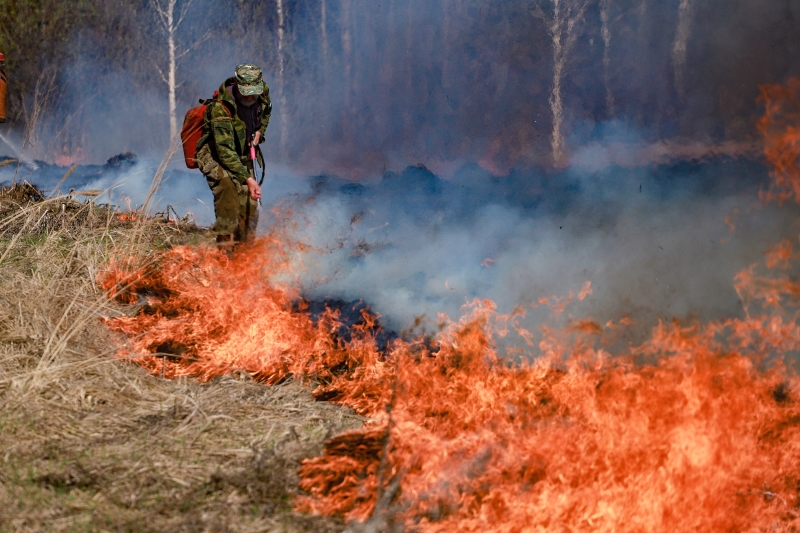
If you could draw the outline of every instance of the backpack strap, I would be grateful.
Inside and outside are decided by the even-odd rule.
[[[259,186],[262,186],[265,178],[265,168],[266,166],[264,157],[259,143],[256,147],[257,153],[257,161],[260,156],[261,172],[261,177],[259,181]]]

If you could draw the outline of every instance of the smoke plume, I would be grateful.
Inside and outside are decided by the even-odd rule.
[[[781,80],[798,71],[800,49],[791,19],[800,13],[800,0],[779,4],[739,0],[735,2],[559,3],[581,15],[570,31],[568,52],[554,57],[554,2],[518,3],[463,0],[369,3],[359,0],[288,0],[277,3],[252,3],[194,4],[182,26],[184,43],[200,43],[177,64],[179,112],[210,96],[240,61],[261,63],[276,107],[264,146],[269,162],[264,204],[290,204],[301,221],[296,237],[314,245],[314,251],[296,259],[305,296],[316,299],[364,300],[398,330],[422,316],[424,328],[435,328],[439,311],[456,317],[462,305],[474,298],[493,298],[503,312],[576,291],[590,281],[593,295],[570,306],[572,315],[602,321],[630,314],[645,326],[674,317],[714,318],[743,312],[731,282],[735,273],[757,260],[770,243],[793,234],[794,209],[761,205],[756,194],[767,181],[767,170],[758,160],[754,125],[758,84]],[[106,191],[97,201],[140,206],[169,139],[167,91],[155,68],[166,60],[164,44],[134,20],[117,20],[139,55],[125,55],[126,67],[116,63],[112,40],[87,30],[74,35],[76,54],[58,72],[58,95],[33,136],[3,132],[18,147],[26,146],[23,137],[40,139],[38,147],[28,145],[22,164],[0,167],[0,182],[27,179],[52,189],[74,162],[82,163],[59,188]],[[212,197],[200,173],[187,171],[177,161],[169,167],[155,209],[171,208],[206,225],[213,220]],[[558,145],[570,166],[554,171],[551,135],[557,128],[565,133]],[[556,79],[560,93],[556,128],[550,102]],[[529,311],[529,321],[541,322],[548,311]],[[3,144],[6,155],[21,156]]]

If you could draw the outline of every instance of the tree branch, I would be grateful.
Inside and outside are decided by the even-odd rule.
[[[195,0],[189,0],[181,6],[180,13],[177,22],[173,25],[176,31],[187,15],[190,8],[194,1]]]
[[[149,3],[157,15],[161,23],[162,29],[164,31],[167,33],[169,32],[169,26],[167,18],[167,14],[166,9],[162,7],[160,0],[149,0]]]
[[[164,73],[158,65],[154,65],[160,76],[163,82],[167,84],[168,86],[169,82],[167,78]]]
[[[582,21],[586,10],[588,7],[590,0],[584,0],[584,1],[578,10],[577,14],[567,18],[566,39],[564,45],[565,54],[569,52],[577,39],[577,33],[575,29],[576,24]]]
[[[211,37],[211,31],[209,30],[201,37],[190,46],[178,53],[176,53],[176,60],[181,58],[190,52],[195,49],[201,44],[206,41]]]

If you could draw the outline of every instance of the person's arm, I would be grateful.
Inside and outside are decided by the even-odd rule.
[[[248,169],[242,162],[240,155],[236,152],[235,139],[235,134],[233,126],[233,120],[224,103],[218,102],[214,102],[210,104],[210,112],[211,132],[221,166],[231,174],[233,178],[239,181],[243,184],[251,177]]]

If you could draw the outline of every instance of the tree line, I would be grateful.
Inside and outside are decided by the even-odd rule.
[[[794,29],[800,10],[800,0],[691,0],[229,0],[225,2],[206,0],[0,0],[0,51],[5,52],[10,84],[9,126],[25,134],[25,141],[42,159],[58,154],[98,154],[97,144],[107,151],[166,147],[179,128],[183,113],[201,97],[207,97],[238,62],[253,61],[263,66],[275,109],[266,149],[271,159],[315,169],[378,169],[393,165],[459,160],[484,160],[501,170],[519,166],[567,164],[572,147],[618,130],[646,141],[668,138],[708,142],[752,137],[759,84],[781,81],[796,73],[800,42]]]

